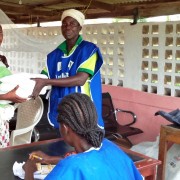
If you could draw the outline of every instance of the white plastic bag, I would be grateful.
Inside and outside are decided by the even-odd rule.
[[[152,142],[146,141],[147,142],[142,142],[138,144],[133,146],[131,149],[132,150],[140,153],[153,158],[156,159],[158,159],[159,141],[159,136],[157,136],[156,141]]]
[[[0,94],[4,94],[8,92],[14,88],[18,85],[19,85],[19,87],[16,92],[17,95],[23,98],[28,98],[32,93],[35,85],[35,81],[30,79],[31,78],[46,78],[47,80],[47,76],[42,74],[38,74],[24,73],[16,73],[18,74],[14,74],[0,78],[0,83],[1,81],[0,88]],[[45,94],[48,87],[46,86],[41,90],[40,94]],[[0,104],[6,104],[10,103],[10,101],[2,100],[0,100]]]
[[[166,162],[166,172],[165,176],[166,178],[164,179],[169,180],[180,180],[180,145],[178,144],[173,144],[169,150],[168,150]]]
[[[166,162],[165,179],[166,180],[180,180],[180,145],[178,144],[173,144],[169,149],[167,153]],[[133,146],[131,149],[132,150],[145,155],[153,158],[158,159],[159,145],[159,136],[157,136],[156,141],[152,142],[143,142]]]

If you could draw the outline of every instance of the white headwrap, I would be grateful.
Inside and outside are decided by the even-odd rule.
[[[68,9],[70,10],[66,10],[62,13],[61,20],[62,22],[64,18],[68,16],[69,16],[75,19],[79,22],[79,23],[81,27],[84,23],[84,21],[85,17],[83,13],[77,10],[73,9]]]

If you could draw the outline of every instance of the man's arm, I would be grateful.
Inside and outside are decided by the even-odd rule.
[[[54,79],[48,79],[36,78],[32,78],[32,80],[36,81],[36,84],[33,91],[32,96],[33,97],[37,97],[44,86],[48,86],[49,85],[54,86],[65,87],[80,86],[84,85],[84,84],[87,80],[89,76],[89,74],[87,73],[82,72],[78,72],[75,76],[71,76],[66,78]]]
[[[93,76],[96,63],[98,57],[96,51],[92,56],[87,59],[87,61],[80,66],[76,75],[64,78],[56,79],[45,79],[33,78],[31,79],[36,81],[36,85],[35,86],[32,94],[31,97],[37,97],[39,94],[42,88],[45,86],[52,85],[50,86],[68,87],[76,86],[80,86],[84,85],[87,80],[90,76]]]

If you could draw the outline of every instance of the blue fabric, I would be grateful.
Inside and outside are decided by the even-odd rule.
[[[95,53],[97,53],[98,57],[95,68],[94,75],[92,76],[90,84],[91,98],[94,102],[98,113],[98,124],[103,127],[104,127],[104,123],[103,122],[101,113],[102,109],[102,103],[101,105],[102,99],[101,94],[102,92],[101,85],[100,68],[103,62],[101,53],[100,52],[98,47],[92,43],[86,41],[82,41],[72,54],[68,56],[64,56],[64,53],[58,48],[49,54],[48,53],[47,62],[47,66],[48,70],[49,78],[54,79],[63,78],[72,76],[76,75],[78,69],[82,63],[83,63],[91,56]],[[58,105],[63,97],[69,94],[76,92],[81,92],[81,90],[80,86],[70,87],[57,87],[53,86],[51,92],[49,102],[49,106],[48,117],[52,125],[57,128],[59,127],[59,123],[57,121],[57,114],[58,116],[57,109]]]
[[[76,155],[72,155],[60,161],[57,165],[52,171],[45,179],[46,180],[55,180],[59,179],[64,180],[142,180],[142,176],[141,175],[130,158],[117,146],[108,140],[104,138],[102,146],[99,150],[93,150],[88,152],[82,153]]]

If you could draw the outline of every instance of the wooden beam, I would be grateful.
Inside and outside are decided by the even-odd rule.
[[[45,2],[37,4],[34,5],[40,7],[48,6],[57,5],[58,4],[65,3],[68,1],[66,0],[50,0],[49,2]]]
[[[73,2],[75,4],[77,3],[76,9],[83,11],[87,7],[86,15],[86,19],[90,19],[110,17],[119,18],[133,18],[133,13],[135,9],[139,9],[138,10],[139,17],[143,17],[145,18],[149,17],[165,15],[180,14],[180,0],[159,0],[149,1],[137,3],[123,3],[114,4],[101,2],[97,0],[93,0],[88,8],[90,0],[77,0],[73,1],[67,0],[52,0],[44,3],[40,3],[36,5],[30,6],[32,5],[20,5],[16,3],[9,5],[6,4],[1,1],[0,4],[0,8],[10,17],[17,22],[28,23],[28,19],[30,16],[36,19],[38,15],[40,22],[59,20],[61,15],[65,8],[53,8],[48,6],[54,5],[61,6],[61,4]],[[64,6],[67,7],[69,6]]]
[[[28,17],[24,17],[21,19],[18,18],[18,19],[14,17],[13,16],[14,20],[13,22],[17,24],[32,24],[37,23],[37,17],[33,16],[35,17],[32,17],[28,16],[30,17],[26,16]],[[48,16],[50,17],[40,17],[39,20],[40,23],[45,22],[60,21],[60,16],[50,16],[52,17]],[[59,25],[60,27],[60,24]]]
[[[26,14],[37,15],[41,15],[50,16],[54,13],[56,13],[56,12],[48,10],[33,10],[33,7],[31,10],[31,7],[27,6],[14,7],[5,5],[0,5],[0,8],[5,12],[15,12],[13,13],[18,15],[17,16],[21,15],[22,14]],[[15,9],[17,8],[18,10],[16,11]]]
[[[157,16],[168,15],[179,14],[180,12],[180,1],[175,1],[173,2],[168,2],[166,3],[160,2],[152,4],[151,2],[151,4],[147,4],[139,5],[138,7],[139,11],[139,15],[143,17],[150,17]],[[130,7],[133,8],[135,7]]]
[[[180,0],[156,0],[156,3],[161,2],[165,3],[168,2],[178,2]]]
[[[97,9],[100,8],[98,9],[102,9],[112,12],[114,9],[115,11],[115,5],[114,4],[106,3],[100,1],[92,0],[91,4],[90,1],[91,0],[76,0],[72,1],[75,2],[79,4],[84,5],[88,7],[89,3],[90,5],[90,9],[92,7]]]

